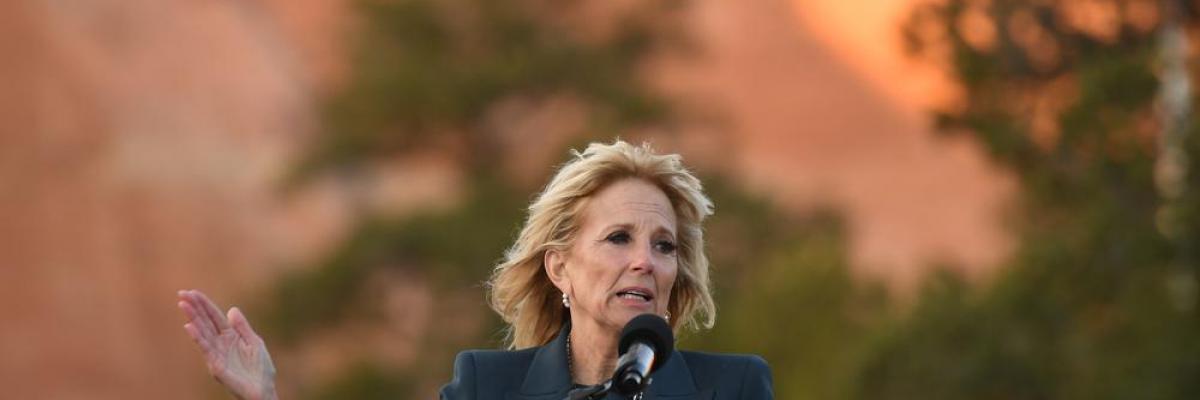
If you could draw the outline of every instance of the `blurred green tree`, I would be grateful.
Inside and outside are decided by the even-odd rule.
[[[991,1],[953,0],[918,8],[905,29],[912,51],[947,64],[962,90],[962,102],[935,114],[940,131],[973,138],[994,161],[1013,172],[1020,186],[1018,205],[1012,212],[1011,225],[1020,245],[997,279],[978,292],[951,275],[931,279],[911,312],[877,339],[857,381],[857,397],[874,399],[1053,398],[1122,399],[1190,399],[1200,397],[1200,313],[1196,304],[1197,234],[1200,230],[1200,176],[1194,167],[1185,172],[1184,185],[1171,214],[1161,214],[1165,202],[1155,183],[1156,141],[1165,129],[1186,129],[1182,150],[1194,161],[1200,157],[1195,126],[1164,124],[1156,95],[1162,93],[1160,39],[1164,15],[1176,15],[1190,33],[1196,32],[1196,9],[1193,2],[1169,12],[1157,1],[1115,0],[1077,1]],[[1175,227],[1164,235],[1163,222]]]
[[[850,273],[843,222],[835,211],[820,208],[799,216],[788,215],[766,201],[732,190],[719,179],[713,179],[708,190],[719,210],[708,224],[709,251],[713,261],[719,320],[713,330],[699,333],[695,338],[681,338],[687,347],[704,350],[759,354],[771,364],[777,398],[796,399],[834,399],[847,397],[869,341],[889,315],[886,294],[881,286],[862,281]]]

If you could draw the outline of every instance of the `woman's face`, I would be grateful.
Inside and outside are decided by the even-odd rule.
[[[677,256],[676,215],[666,195],[655,186],[641,179],[627,178],[610,184],[590,197],[582,210],[582,221],[573,243],[566,253],[547,252],[547,271],[557,287],[570,297],[572,320],[577,324],[593,322],[604,328],[619,330],[632,318],[643,313],[666,314],[678,267]]]

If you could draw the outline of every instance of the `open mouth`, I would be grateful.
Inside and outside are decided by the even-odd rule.
[[[639,289],[625,289],[627,290],[618,291],[616,295],[621,298],[638,300],[647,301],[647,302],[653,299],[652,295],[646,291]]]

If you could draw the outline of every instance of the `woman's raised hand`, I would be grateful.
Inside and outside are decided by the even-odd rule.
[[[274,376],[276,372],[262,338],[253,331],[241,310],[236,307],[231,308],[226,315],[205,295],[198,290],[183,290],[178,292],[179,299],[178,306],[186,315],[189,321],[183,327],[201,349],[206,359],[209,372],[236,397],[247,400],[276,399]]]

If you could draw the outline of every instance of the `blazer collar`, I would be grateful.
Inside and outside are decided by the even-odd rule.
[[[567,364],[566,345],[566,340],[569,330],[569,323],[562,328],[557,336],[549,343],[538,348],[524,379],[520,392],[526,395],[543,395],[554,394],[561,398],[565,396],[570,386],[571,379]]]
[[[521,398],[549,398],[562,399],[571,387],[571,380],[567,364],[566,343],[571,324],[567,323],[553,340],[537,349],[521,387]],[[650,399],[662,396],[694,396],[698,391],[682,354],[675,350],[666,364],[654,372],[651,377],[651,384],[646,393],[646,398]]]

